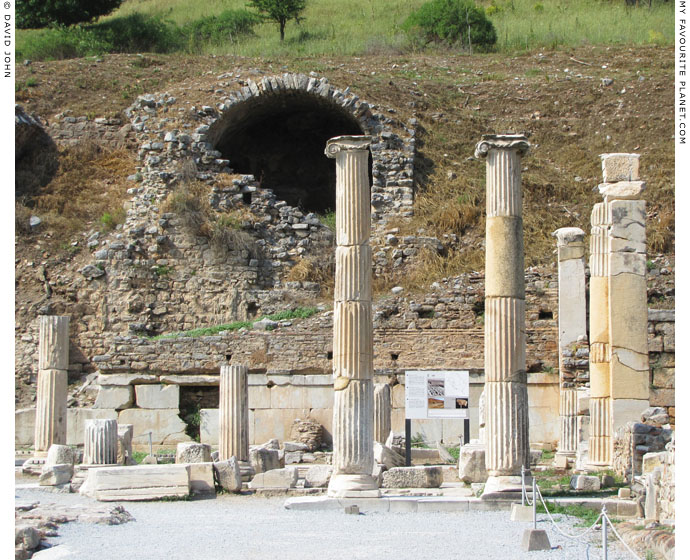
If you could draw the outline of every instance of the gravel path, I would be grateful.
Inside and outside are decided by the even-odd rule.
[[[177,560],[277,559],[282,560],[350,560],[365,559],[418,560],[424,558],[439,560],[464,558],[513,560],[568,559],[598,559],[602,557],[599,532],[595,532],[590,545],[574,543],[558,535],[545,515],[539,515],[539,528],[546,529],[553,550],[527,553],[521,550],[522,533],[529,523],[511,522],[507,512],[419,513],[374,513],[356,516],[334,511],[314,512],[285,510],[284,499],[223,495],[214,499],[171,502],[127,502],[122,504],[137,520],[117,527],[74,522],[59,526],[58,537],[50,539],[51,544],[65,544],[81,560],[107,560],[134,558]],[[65,504],[94,503],[90,499],[74,494],[49,494],[41,491],[21,489],[15,492],[16,499]],[[618,543],[609,546],[609,560],[629,560],[633,557]],[[571,527],[578,521],[561,517],[560,526],[567,532],[582,532],[582,528]]]

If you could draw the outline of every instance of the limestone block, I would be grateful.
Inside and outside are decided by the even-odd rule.
[[[116,386],[124,386],[142,383],[156,383],[159,379],[157,375],[135,373],[119,374],[109,373],[105,374],[101,373],[97,379],[97,384],[101,385]]]
[[[297,469],[293,467],[285,467],[285,468],[273,470],[267,472],[256,474],[249,484],[249,489],[268,488],[294,488],[296,485],[298,476]]]
[[[139,408],[148,409],[178,409],[179,405],[179,385],[135,385],[136,395],[136,403]]]
[[[134,428],[133,444],[138,445],[148,444],[149,440],[148,432],[152,431],[152,441],[154,445],[172,445],[182,442],[191,441],[191,439],[185,432],[186,425],[179,416],[179,409],[136,409],[132,408],[121,411],[118,417],[118,422],[124,424],[132,424]]]
[[[604,198],[605,202],[611,202],[621,200],[635,200],[639,198],[646,187],[646,183],[643,181],[618,181],[620,182],[610,183],[605,182],[598,185],[599,192]]]
[[[98,409],[76,408],[67,408],[67,445],[80,445],[84,444],[84,437],[85,421],[91,419],[118,419],[118,412],[113,409]]]
[[[272,389],[264,385],[262,386],[254,386],[248,385],[248,405],[250,409],[267,409],[271,408],[271,395]]]
[[[640,253],[621,252],[617,253],[611,253],[609,257],[609,268],[612,281],[618,276],[634,276],[641,277],[644,284],[646,271],[646,255]],[[625,294],[621,293],[624,290],[628,290],[632,289],[634,294],[639,294],[638,287],[640,280],[633,278],[627,281],[632,283],[632,287],[621,282],[614,290],[613,285],[610,289],[610,295],[617,295],[620,300],[624,301]],[[635,297],[635,301],[639,299],[639,297]],[[646,309],[646,299],[644,303]]]
[[[334,303],[333,320],[333,369],[335,377],[341,377],[361,379],[371,379],[373,375],[373,320],[371,302],[339,302]]]
[[[611,396],[615,399],[635,399],[644,400],[649,398],[649,375],[647,370],[638,371],[624,365],[618,359],[618,355],[614,353],[611,365]]]
[[[219,409],[200,409],[200,437],[201,443],[213,445],[218,445],[219,439],[218,431],[219,431]]]
[[[15,409],[15,447],[33,445],[34,441],[35,421],[36,408]]]
[[[152,500],[170,497],[181,497],[188,496],[190,492],[190,480],[189,467],[185,465],[135,465],[137,466],[95,468],[89,469],[86,480],[80,489],[81,494],[94,498],[100,501],[129,501]]]
[[[654,468],[659,467],[663,467],[667,459],[667,452],[664,451],[660,452],[655,452],[647,453],[643,456],[642,460],[643,464],[642,473],[644,474],[653,472]]]
[[[332,391],[333,383],[333,379],[331,374],[309,374],[304,376],[304,386],[316,386],[329,387]]]
[[[657,494],[658,494],[655,482],[658,477],[658,472],[654,472],[644,475],[644,482],[646,493],[644,507],[644,516],[646,520],[658,521],[659,515]]]
[[[486,297],[512,297],[521,299],[525,298],[524,273],[524,253],[522,229],[522,219],[518,216],[501,216],[497,217],[486,217],[486,277],[485,292]],[[516,271],[521,271],[517,275]]]
[[[393,409],[405,408],[405,388],[404,384],[400,383],[391,388],[392,405]]]
[[[614,432],[629,422],[639,422],[642,413],[648,405],[648,399],[614,399],[612,403],[613,427]]]
[[[468,483],[482,483],[486,482],[488,475],[485,463],[485,444],[473,444],[471,443],[461,446],[458,464],[458,478],[462,481]]]
[[[69,365],[69,316],[51,316],[43,315],[39,317],[39,335],[38,370],[67,370]]]
[[[68,375],[66,370],[50,369],[41,369],[38,373],[36,388],[36,412],[34,446],[36,452],[46,452],[53,443],[66,444],[67,420],[67,411]]]
[[[299,408],[297,409],[279,409],[275,410],[267,409],[258,409],[254,411],[254,442],[263,442],[274,438],[283,441],[289,437],[290,431],[293,423],[296,418],[307,418],[310,414],[309,409]]]
[[[214,475],[214,464],[211,462],[198,462],[188,464],[190,484],[190,491],[194,494],[215,494]]]
[[[40,486],[54,486],[67,483],[71,480],[73,472],[73,466],[70,462],[69,464],[56,464],[48,466],[49,465],[44,466],[38,482]]]
[[[281,468],[279,453],[279,451],[275,449],[270,449],[263,447],[252,446],[249,451],[249,461],[256,474],[259,473]]]
[[[583,491],[596,491],[600,490],[600,479],[596,476],[576,475],[571,478],[570,485],[572,489]]]
[[[132,405],[134,393],[132,386],[126,386],[110,385],[112,386],[101,385],[95,402],[93,408],[100,409],[113,409],[118,410],[130,407]]]
[[[405,458],[395,451],[384,445],[376,441],[374,443],[374,462],[384,465],[388,469],[396,467],[404,466],[405,462]]]
[[[270,389],[271,401],[271,409],[294,409],[305,408],[305,387],[299,386],[285,385],[287,386],[275,386]]]
[[[646,243],[643,241],[635,241],[614,237],[616,238],[610,238],[610,249],[612,253],[641,253],[646,254]]]
[[[585,248],[584,244],[581,246],[564,246],[558,248],[558,254],[559,266],[566,265],[568,261],[573,260],[578,261],[583,259],[585,255]]]
[[[235,457],[230,457],[230,459],[223,461],[217,461],[212,464],[221,487],[230,492],[240,492],[242,488],[242,479],[239,464]]]
[[[180,464],[191,463],[202,463],[211,462],[211,447],[207,444],[192,442],[177,443],[175,462]]]
[[[383,488],[439,488],[442,482],[442,471],[441,467],[428,467],[396,467],[383,473]]]
[[[577,402],[577,415],[589,414],[589,401],[590,397],[588,393],[584,391],[578,391]]]
[[[413,438],[421,437],[423,441],[430,445],[443,440],[443,424],[435,419],[411,419],[411,433]]]
[[[75,460],[73,449],[69,446],[66,445],[52,444],[49,449],[45,464],[47,466],[62,464],[74,464]]]
[[[333,469],[331,465],[311,465],[306,471],[304,476],[305,480],[305,488],[327,488],[331,477]]]
[[[304,387],[305,394],[304,408],[332,409],[334,400],[334,395],[333,386],[328,387]]]
[[[629,153],[608,153],[600,155],[602,163],[603,182],[636,181],[639,179],[639,154]]]
[[[333,412],[332,408],[327,408],[319,409],[313,408],[308,411],[309,417],[312,420],[319,423],[322,427],[322,443],[328,444],[332,444],[332,434]]]
[[[136,464],[133,458],[132,442],[133,438],[133,425],[129,424],[118,424],[117,430],[118,438],[117,463],[123,465],[131,465]]]
[[[649,406],[664,406],[675,407],[675,389],[650,389],[649,400]]]
[[[29,525],[15,525],[15,545],[22,543],[25,550],[32,550],[37,548],[41,540],[41,533],[35,528]],[[16,556],[16,560],[18,560],[19,556]],[[35,558],[36,554],[32,557]]]
[[[249,424],[248,391],[247,381],[248,367],[244,365],[221,365],[219,393],[219,448],[220,458],[224,460],[234,456],[239,461],[248,461],[249,439]]]
[[[158,379],[161,383],[169,385],[185,385],[218,386],[220,378],[218,375],[194,375],[182,374],[180,375],[175,374],[171,375],[161,375]]]

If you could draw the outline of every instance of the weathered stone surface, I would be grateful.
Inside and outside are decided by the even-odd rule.
[[[179,385],[162,385],[154,384],[150,385],[135,385],[136,395],[136,403],[139,408],[152,409],[179,409]]]
[[[231,457],[228,459],[214,462],[213,465],[218,481],[221,487],[230,492],[240,492],[242,488],[242,479],[239,464],[235,457]]]
[[[230,365],[232,366],[221,366],[220,383],[219,422],[219,454],[221,461],[234,457],[240,462],[249,460],[249,434],[248,387],[247,383],[248,367],[244,366]]]
[[[523,532],[522,547],[523,550],[528,551],[551,550],[551,546],[546,531],[541,529],[527,529]]]
[[[200,442],[212,445],[218,445],[219,439],[219,409],[200,409]]]
[[[153,445],[171,445],[192,440],[185,432],[186,425],[179,416],[179,409],[125,409],[119,413],[119,423],[134,425],[133,444],[149,444],[148,432],[152,431]]]
[[[279,451],[275,449],[271,449],[261,446],[251,446],[249,452],[249,461],[256,474],[259,473],[281,468]]]
[[[580,475],[576,475],[571,478],[570,485],[572,489],[583,491],[596,491],[600,490],[600,479],[595,476]]]
[[[383,488],[439,488],[442,482],[442,472],[441,467],[396,467],[383,472]]]
[[[80,493],[101,501],[134,501],[159,499],[167,497],[181,497],[188,496],[190,492],[190,482],[189,467],[185,465],[139,465],[124,467],[106,467],[89,469],[86,481],[80,489]]]
[[[38,354],[39,362],[38,366],[39,370],[67,370],[69,366],[69,316],[53,316],[43,315],[39,317],[39,350]]]
[[[405,458],[395,451],[384,445],[376,441],[374,443],[374,459],[377,464],[382,464],[388,469],[403,466],[405,462]]]
[[[600,155],[602,166],[603,179],[605,183],[623,181],[637,181],[639,178],[639,154],[629,153],[606,153]]]
[[[374,388],[374,441],[382,443],[386,441],[391,430],[391,410],[392,406],[391,389],[390,384],[386,383],[384,384],[376,384]]]
[[[297,469],[293,467],[286,467],[281,469],[273,470],[267,472],[256,474],[249,484],[249,489],[268,488],[294,488],[296,485],[298,477]]]
[[[212,462],[211,455],[211,447],[207,444],[192,442],[177,443],[175,462],[180,464],[187,463],[208,463]]]
[[[308,451],[315,451],[320,449],[321,447],[323,435],[323,429],[322,425],[312,419],[306,418],[308,419],[296,419],[293,424],[290,431],[290,440],[296,442],[300,442],[306,445]]]
[[[73,465],[71,464],[56,464],[49,466],[45,466],[42,473],[39,477],[39,485],[44,486],[54,486],[64,484],[69,482],[73,473]]]
[[[288,441],[284,441],[283,446],[285,452],[305,452],[310,450],[308,445],[304,443],[300,442]]]
[[[46,466],[50,466],[62,464],[74,464],[75,462],[74,452],[72,448],[66,445],[53,444],[49,449],[45,464]]]
[[[35,421],[35,417],[36,413],[35,408],[15,409],[15,447],[33,445],[34,441]]]
[[[642,474],[650,473],[657,467],[662,467],[667,459],[667,453],[664,451],[660,452],[656,452],[646,453],[643,457],[643,461]]]
[[[617,200],[632,200],[637,199],[646,188],[646,183],[643,181],[618,181],[620,182],[608,183],[603,183],[598,185],[599,192],[604,198],[606,202]]]
[[[41,536],[37,529],[28,525],[15,525],[15,545],[22,543],[25,550],[33,550],[40,544]]]
[[[38,373],[36,393],[36,412],[34,446],[35,451],[39,453],[46,453],[52,443],[67,444],[67,393],[68,375],[66,369],[40,369]],[[45,356],[44,361],[57,360],[55,357]]]
[[[84,445],[85,421],[91,419],[118,419],[118,412],[113,409],[99,409],[77,408],[69,408],[67,411],[67,445]]]
[[[331,477],[333,469],[331,465],[311,465],[306,471],[305,476],[304,474],[306,488],[327,488]]]
[[[465,483],[482,483],[486,482],[488,475],[485,463],[485,457],[486,449],[484,444],[471,443],[461,446],[458,464],[458,478]]]
[[[111,386],[101,385],[93,408],[102,409],[111,409],[120,410],[130,407],[133,403],[134,390],[131,386],[123,386],[113,385]]]
[[[117,463],[123,465],[131,465],[135,464],[133,457],[132,443],[133,437],[133,425],[129,424],[118,424],[118,440]]]
[[[93,419],[85,421],[84,450],[84,463],[92,465],[105,464],[114,464],[117,462],[118,438],[117,421],[112,419]]]
[[[214,467],[212,462],[196,462],[187,464],[189,470],[190,484],[190,491],[194,494],[215,494],[214,475]]]

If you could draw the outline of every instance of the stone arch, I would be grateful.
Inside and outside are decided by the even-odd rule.
[[[236,173],[254,175],[261,187],[271,189],[278,199],[309,212],[324,212],[335,209],[335,168],[323,153],[327,140],[337,135],[368,134],[376,136],[378,127],[368,105],[349,93],[332,88],[325,79],[318,80],[301,75],[285,74],[283,76],[262,78],[258,83],[251,82],[240,90],[239,95],[225,103],[222,114],[209,128],[207,140]]]

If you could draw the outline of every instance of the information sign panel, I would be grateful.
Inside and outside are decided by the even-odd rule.
[[[469,402],[469,371],[406,371],[405,384],[405,403],[406,419],[447,418],[468,418]]]

